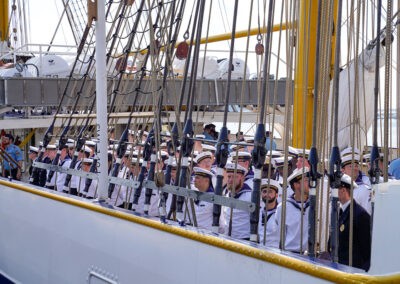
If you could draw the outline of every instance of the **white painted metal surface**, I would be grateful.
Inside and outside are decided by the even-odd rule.
[[[106,149],[108,145],[107,132],[107,85],[106,62],[103,58],[106,58],[106,50],[105,7],[102,5],[97,5],[96,34],[96,110],[97,132],[99,143],[97,150],[97,154],[99,161],[98,172],[103,174],[99,174],[98,189],[98,195],[101,200],[106,200],[108,197],[108,177],[107,179],[108,171],[108,158]]]
[[[372,239],[371,263],[370,274],[384,274],[399,273],[400,269],[400,263],[399,259],[400,253],[400,223],[399,212],[400,190],[400,180],[393,181],[393,180],[387,183],[378,184],[376,188],[375,197],[375,202]]]

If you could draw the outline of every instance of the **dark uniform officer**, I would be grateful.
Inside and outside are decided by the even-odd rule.
[[[352,255],[352,266],[368,271],[370,266],[371,244],[371,221],[370,216],[362,206],[360,206],[354,199],[353,204],[353,232]],[[339,235],[338,253],[339,263],[349,265],[349,251],[350,247],[349,243],[350,227],[350,197],[351,177],[345,174],[341,177],[341,184],[339,188],[339,200],[341,204],[338,223]],[[357,188],[357,184],[353,182],[353,188]]]

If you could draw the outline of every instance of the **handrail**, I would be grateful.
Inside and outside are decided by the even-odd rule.
[[[48,52],[45,47],[52,46],[50,47],[57,48],[74,49],[76,50],[78,46],[74,45],[62,45],[38,44],[34,44],[30,43],[32,44],[26,44],[16,49],[11,50],[3,55],[0,56],[0,60],[13,57],[14,59],[14,54],[22,55],[26,54],[33,55],[37,54],[37,55],[41,56],[45,54],[64,55],[72,55],[70,56],[76,55],[76,51],[75,52],[69,51],[62,52],[60,51],[56,51],[52,50],[51,52]],[[39,48],[36,50],[31,47],[35,47]]]
[[[249,257],[297,271],[318,278],[337,283],[400,283],[400,273],[384,275],[370,275],[345,272],[292,257],[282,254],[261,249],[210,235],[201,234],[196,232],[183,229],[177,226],[166,225],[160,222],[120,211],[99,206],[95,204],[67,197],[43,190],[39,190],[32,187],[14,183],[4,180],[0,180],[0,185],[5,186],[43,197],[75,206],[138,224],[169,233],[226,250]]]

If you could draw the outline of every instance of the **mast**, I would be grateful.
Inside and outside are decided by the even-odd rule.
[[[318,1],[308,0],[300,2],[299,21],[299,25],[297,30],[296,45],[297,49],[296,58],[296,67],[294,87],[293,110],[292,146],[299,148],[310,148],[312,140],[310,133],[312,128],[312,117],[311,113],[313,108],[313,93],[315,65],[315,57],[309,55],[314,55],[316,51],[316,42],[318,11]]]
[[[95,33],[96,39],[96,106],[97,128],[97,132],[99,144],[97,148],[97,157],[99,162],[98,173],[98,199],[102,201],[106,200],[108,196],[108,190],[107,186],[108,180],[108,171],[107,140],[107,92],[106,59],[106,44],[105,13],[105,7],[100,0],[100,2],[96,2],[97,10],[96,25]],[[101,3],[98,6],[97,3]]]
[[[0,2],[0,42],[2,42],[7,41],[8,35],[7,36],[8,24],[8,18],[9,20],[8,13],[8,8],[9,4],[8,0],[5,0]]]

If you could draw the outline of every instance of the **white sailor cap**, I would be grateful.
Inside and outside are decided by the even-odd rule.
[[[285,158],[283,157],[276,157],[278,158],[273,158],[272,160],[272,164],[273,164],[275,168],[281,167],[285,166],[284,165]],[[292,160],[293,158],[294,157],[288,156],[288,162]]]
[[[168,130],[166,131],[161,132],[162,135],[167,137],[171,137],[171,132],[169,132]]]
[[[304,167],[300,168],[296,168],[290,176],[288,177],[287,181],[290,185],[290,183],[298,181],[304,177],[302,176],[306,176],[307,177],[310,170],[308,167]]]
[[[29,152],[32,153],[38,153],[39,151],[39,149],[38,148],[33,146],[29,146]]]
[[[215,152],[216,151],[216,147],[215,147],[211,145],[205,144],[200,145],[202,146],[202,150],[205,151]]]
[[[357,188],[358,186],[356,182],[351,180],[351,177],[350,176],[346,174],[342,174],[341,181],[341,187],[351,188],[351,184],[353,184],[353,188]]]
[[[86,145],[90,147],[95,147],[96,145],[96,143],[95,142],[91,140],[87,140],[86,142],[85,140],[85,145]]]
[[[162,150],[158,153],[160,153],[161,158],[168,158],[169,156],[168,152]]]
[[[278,192],[283,189],[282,188],[279,182],[275,180],[271,179],[262,179],[261,182],[261,190],[265,188],[272,188],[276,190],[276,192]]]
[[[162,149],[167,149],[167,144],[168,143],[164,142],[160,144],[159,148]]]
[[[298,154],[298,156],[307,159],[309,158],[310,150],[311,149],[307,149],[299,148],[298,150],[297,148]]]
[[[354,151],[352,147],[348,147],[344,149],[343,149],[340,154],[341,154],[342,159],[343,157],[348,155],[352,156],[354,152],[354,156],[355,155],[361,156],[361,153],[359,149],[355,148],[354,147]]]
[[[293,157],[298,157],[299,152],[298,149],[295,148],[291,146],[288,146],[288,154]]]
[[[212,153],[208,151],[204,152],[202,152],[197,155],[193,160],[196,164],[200,163],[203,160],[207,158],[212,159]]]
[[[246,145],[243,143],[237,143],[239,144],[235,144],[231,145],[231,148],[232,152],[240,150],[246,148]]]
[[[127,149],[124,154],[125,157],[127,157],[131,155],[133,151],[131,149]]]
[[[134,130],[128,129],[128,134],[131,135],[135,135],[136,133]]]
[[[48,144],[46,147],[47,150],[56,150],[57,148],[55,144]]]
[[[82,158],[82,163],[88,164],[92,164],[93,163],[93,159],[89,158],[84,158],[83,160]]]
[[[131,165],[133,166],[137,164],[142,165],[143,163],[143,159],[140,158],[139,160],[137,157],[133,157],[131,160]]]
[[[243,160],[247,161],[251,160],[251,153],[243,151],[235,152],[236,151],[232,152],[231,153],[230,155],[233,161],[238,160]]]
[[[242,173],[240,174],[246,175],[248,171],[247,169],[238,164],[234,163],[227,163],[225,167],[226,172],[229,173],[235,172],[235,169],[237,173]]]
[[[112,150],[116,150],[117,149],[119,144],[110,144],[108,147],[108,149]]]
[[[149,132],[147,131],[143,131],[142,135],[147,137],[149,134]]]
[[[139,156],[139,152],[135,150],[136,151],[132,151],[131,154],[132,157],[138,157]]]
[[[166,166],[167,165],[171,165],[172,168],[176,168],[177,167],[177,163],[176,158],[172,158],[172,160],[171,164],[168,163],[170,163],[170,159],[167,159],[165,162]]]
[[[205,139],[205,135],[203,134],[197,134],[196,133],[195,138],[201,139]]]
[[[283,156],[281,155],[283,154],[279,151],[274,150],[270,150],[269,152],[268,150],[266,156],[270,156],[271,158],[275,158]]]
[[[370,162],[371,157],[371,153],[366,153],[368,154],[364,154],[363,157],[363,162],[366,163]]]
[[[343,156],[341,160],[341,166],[342,168],[349,164],[354,163],[352,162],[359,164],[360,162],[360,156],[356,154],[353,156],[352,154],[348,154],[348,155]],[[353,159],[354,157],[354,161]]]
[[[214,177],[214,174],[212,172],[202,168],[198,167],[194,167],[193,169],[193,173],[196,175],[210,178]]]
[[[81,150],[82,151],[87,153],[91,153],[92,150],[90,150],[92,149],[87,146],[85,144]]]
[[[66,145],[70,148],[74,148],[75,146],[75,140],[69,138],[67,141]]]

